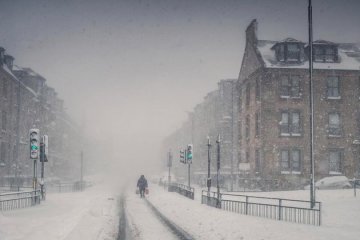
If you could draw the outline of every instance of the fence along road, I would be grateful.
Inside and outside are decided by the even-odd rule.
[[[21,208],[29,207],[34,206],[38,204],[40,204],[40,196],[41,198],[40,190],[36,190],[38,191],[28,191],[12,193],[6,193],[0,194],[0,211],[6,211]]]
[[[255,216],[298,223],[315,225],[320,226],[321,224],[321,202],[315,202],[315,207],[310,209],[310,202],[306,201],[289,199],[273,198],[262,197],[243,195],[220,193],[220,199],[218,200],[216,192],[210,192],[208,196],[208,191],[202,190],[202,203],[213,207],[217,207],[227,211],[229,211],[247,215]]]

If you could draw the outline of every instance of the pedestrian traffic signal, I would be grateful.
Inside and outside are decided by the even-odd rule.
[[[188,160],[192,160],[193,158],[193,146],[192,144],[188,144],[187,147],[187,152],[186,150],[187,155],[185,156],[187,156],[186,159]]]
[[[33,159],[37,159],[39,155],[39,129],[30,129],[30,158]]]

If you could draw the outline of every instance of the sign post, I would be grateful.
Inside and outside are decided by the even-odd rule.
[[[45,182],[44,177],[44,163],[49,161],[48,160],[47,158],[48,152],[48,137],[49,136],[46,135],[42,136],[40,144],[40,154],[41,172],[41,177],[40,184],[41,190],[42,200],[45,200],[45,191],[44,186]]]
[[[172,155],[171,150],[169,150],[168,155],[167,163],[168,171],[168,191],[170,190],[171,186],[170,187],[171,181],[171,179],[170,170],[172,166]]]

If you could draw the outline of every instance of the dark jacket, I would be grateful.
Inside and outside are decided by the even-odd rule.
[[[148,187],[148,185],[147,181],[144,176],[141,176],[138,181],[137,183],[137,187],[141,188],[139,189],[144,189]]]

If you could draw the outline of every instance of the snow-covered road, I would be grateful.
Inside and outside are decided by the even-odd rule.
[[[147,198],[162,214],[198,240],[231,240],[235,239],[250,240],[355,240],[360,236],[360,197],[354,197],[352,190],[327,190],[317,191],[317,199],[323,203],[322,225],[320,227],[273,220],[237,214],[206,206],[201,204],[199,198],[199,188],[195,193],[195,200],[191,200],[174,192],[168,192],[156,185],[150,185],[150,193]],[[98,182],[97,185],[83,192],[69,193],[48,194],[46,201],[35,207],[5,212],[0,212],[0,240],[114,240],[118,238],[119,212],[117,199],[121,192],[120,188],[107,188],[105,183]],[[125,210],[129,236],[126,240],[171,240],[177,238],[154,213],[147,203],[136,194],[134,188],[129,188],[125,195]],[[286,192],[256,193],[250,194],[271,197],[279,197],[297,199],[308,199],[308,191],[290,191]]]
[[[132,192],[127,192],[126,205],[126,213],[128,224],[130,235],[131,233],[130,239],[137,240],[158,240],[163,239],[170,240],[177,239],[174,234],[170,232],[168,228],[162,223],[148,206],[145,199],[142,199],[137,195]]]

